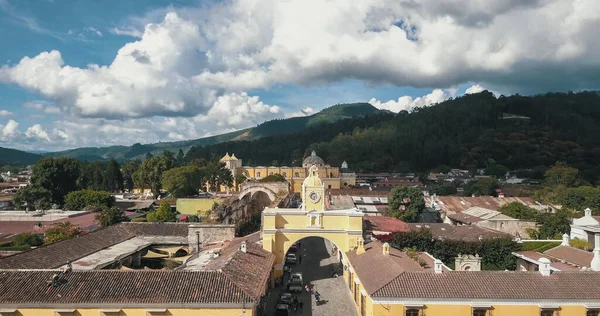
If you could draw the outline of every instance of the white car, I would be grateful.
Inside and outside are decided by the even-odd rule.
[[[286,263],[296,264],[297,260],[297,258],[295,254],[291,253],[289,253],[288,255],[287,253],[286,259]]]

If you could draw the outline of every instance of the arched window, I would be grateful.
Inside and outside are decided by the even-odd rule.
[[[586,316],[598,316],[600,314],[599,311],[600,310],[589,310],[586,312]]]
[[[273,172],[269,172],[270,177],[272,174],[273,176]]]
[[[406,312],[406,316],[419,316],[419,309],[416,309],[412,308],[414,309],[407,309]]]
[[[330,178],[333,178],[333,174],[334,173],[330,172]]]
[[[286,172],[283,172],[282,175],[284,178],[288,176],[287,175]]]
[[[294,175],[294,177],[299,177],[299,173],[297,172],[295,172]]]
[[[260,178],[261,176],[261,172],[257,172],[256,175],[257,178]]]

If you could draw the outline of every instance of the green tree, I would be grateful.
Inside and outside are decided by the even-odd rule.
[[[48,244],[56,242],[62,240],[71,238],[76,236],[80,234],[79,226],[78,227],[67,221],[68,222],[61,222],[53,224],[52,226],[45,231],[45,243]]]
[[[407,222],[417,222],[425,207],[425,201],[421,189],[414,187],[397,186],[392,189],[388,207],[390,215]]]
[[[123,179],[124,185],[124,189],[128,191],[129,192],[133,191],[134,187],[134,183],[133,176],[138,169],[140,165],[140,161],[138,160],[132,160],[125,162],[122,166]]]
[[[538,211],[523,204],[519,202],[512,202],[507,204],[506,204],[499,208],[498,211],[505,215],[518,219],[525,220],[531,220],[535,221],[538,217]]]
[[[176,158],[176,162],[178,166],[180,166],[184,165],[185,161],[185,155],[182,149],[179,149]]]
[[[123,174],[122,174],[120,165],[112,158],[106,169],[104,179],[104,187],[106,191],[113,192],[119,192],[123,191],[124,185]]]
[[[428,186],[428,187],[430,194],[435,194],[438,196],[447,196],[452,195],[457,193],[457,189],[456,186],[450,183],[444,183],[442,184],[436,184]]]
[[[276,174],[269,175],[257,181],[262,183],[275,182],[284,182],[287,180],[280,174],[276,173]]]
[[[561,202],[562,205],[572,210],[581,211],[587,208],[589,208],[595,211],[600,210],[600,189],[589,186],[582,186],[575,188],[570,188],[566,189],[564,196]]]
[[[546,171],[544,175],[545,180],[544,184],[547,186],[552,188],[557,186],[572,187],[578,186],[581,182],[578,169],[570,167],[564,163],[559,162]]]
[[[155,198],[159,196],[162,188],[162,176],[165,171],[173,167],[174,161],[166,153],[165,155],[156,157],[143,161],[138,169],[133,175],[133,179],[136,187],[143,189],[149,188],[153,194]]]
[[[51,195],[49,191],[41,187],[32,185],[18,190],[14,197],[14,204],[17,209],[24,210],[31,212],[38,210],[47,210],[51,208]]]
[[[115,197],[108,192],[104,191],[84,190],[70,192],[66,197],[64,207],[66,210],[77,211],[95,207],[112,207],[115,202]]]
[[[50,192],[52,202],[57,204],[62,205],[65,197],[68,193],[77,189],[77,180],[79,177],[79,166],[76,160],[72,158],[60,157],[55,159],[51,157],[46,157],[39,161],[33,168],[31,180],[32,185],[42,188]]]
[[[175,198],[180,198],[192,195],[197,194],[202,185],[203,179],[201,171],[196,166],[184,166],[165,171],[162,177],[162,183],[164,188]]]
[[[209,189],[213,191],[219,191],[220,186],[231,187],[233,183],[233,177],[231,171],[225,167],[225,164],[216,159],[212,159],[206,166],[203,171],[210,188]]]
[[[169,202],[165,201],[161,201],[161,203],[158,209],[154,211],[148,213],[146,216],[148,222],[174,222],[177,220],[176,213],[172,211]]]
[[[570,234],[570,221],[571,213],[564,210],[560,210],[553,214],[552,213],[544,214],[544,216],[540,216],[538,223],[541,224],[539,230],[539,239],[561,239],[563,234]]]
[[[572,247],[573,247],[584,250],[589,251],[593,249],[593,245],[587,241],[578,238],[574,238],[569,241],[569,245]]]
[[[504,178],[509,171],[510,170],[506,167],[502,165],[498,164],[492,164],[485,168],[485,174],[491,176],[495,178]]]
[[[145,160],[150,160],[148,159],[154,158],[154,156],[151,152],[147,152],[145,156]]]
[[[465,194],[471,196],[469,195],[482,196],[496,196],[497,194],[496,190],[500,188],[500,184],[498,180],[494,178],[482,178],[477,180],[469,182],[465,188]]]
[[[100,227],[105,227],[123,222],[129,221],[129,218],[125,215],[124,211],[116,207],[102,207],[101,211],[96,213],[95,218]]]
[[[42,236],[38,234],[32,233],[23,233],[15,236],[13,240],[13,245],[17,247],[21,246],[25,246],[34,247],[43,245],[44,241]]]
[[[78,187],[81,189],[100,190],[104,190],[104,184],[105,169],[102,163],[98,161],[92,163],[86,162],[80,162],[79,165],[80,171],[80,175],[78,181]]]

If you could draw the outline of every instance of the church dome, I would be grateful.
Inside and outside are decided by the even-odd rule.
[[[303,164],[302,164],[304,168],[308,168],[313,165],[316,165],[317,167],[321,167],[325,165],[325,163],[323,159],[316,155],[316,152],[313,150],[310,156],[306,157],[303,161]]]

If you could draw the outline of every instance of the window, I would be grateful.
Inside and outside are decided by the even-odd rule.
[[[294,175],[294,177],[299,177],[299,173],[297,172],[295,172]]]
[[[286,172],[283,172],[282,175],[284,178],[288,176],[287,175]]]
[[[331,189],[333,187],[330,185],[328,185],[328,189]]]
[[[586,316],[598,316],[600,315],[599,310],[589,310],[586,312]]]
[[[261,172],[257,172],[256,175],[257,178],[260,178],[261,176]]]
[[[419,316],[419,309],[417,309],[411,308],[413,309],[407,309],[406,312],[406,316]]]
[[[540,316],[554,316],[554,310],[542,310]]]
[[[273,172],[269,172],[269,175],[272,176],[273,174]]]
[[[361,295],[361,316],[366,316],[367,312],[366,314],[366,308],[365,295]]]
[[[473,312],[473,316],[486,316],[486,310],[484,309],[474,309]]]

